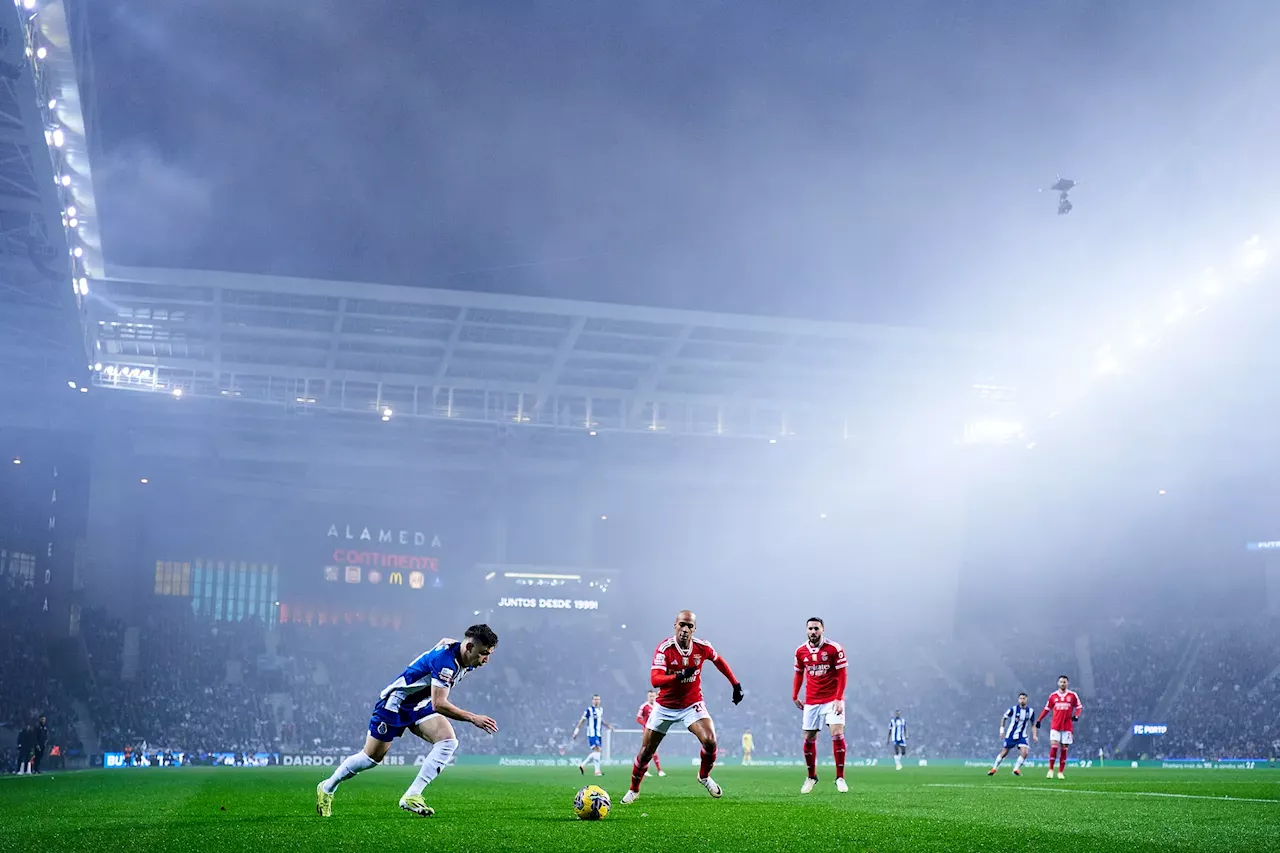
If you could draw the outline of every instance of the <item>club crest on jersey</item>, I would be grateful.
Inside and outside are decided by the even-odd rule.
[[[703,659],[701,655],[695,655],[693,659],[695,665],[697,664],[701,664]]]

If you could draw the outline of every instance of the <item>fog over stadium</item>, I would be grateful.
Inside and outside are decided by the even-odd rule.
[[[583,736],[594,694],[604,710],[599,757],[617,810],[648,725],[635,719],[654,678],[653,657],[685,608],[745,691],[739,705],[721,672],[701,671],[717,743],[677,726],[661,745],[673,778],[644,781],[649,814],[716,760],[727,803],[750,779],[743,759],[779,769],[789,798],[806,778],[793,674],[810,616],[848,656],[841,730],[851,768],[893,769],[894,711],[908,720],[904,771],[988,766],[1002,715],[1025,691],[1037,716],[1064,673],[1080,700],[1071,768],[1273,767],[1280,754],[1280,514],[1276,324],[1280,317],[1280,170],[1275,169],[1280,8],[1268,2],[1150,3],[410,3],[19,0],[0,13],[0,773],[79,779],[169,765],[303,765],[281,776],[303,796],[373,743],[396,676],[444,637],[462,641],[453,667],[406,671],[405,708],[467,668],[467,626],[486,623],[500,638],[491,658],[447,699],[498,724],[495,734],[437,712],[335,795],[333,821],[379,777],[390,809],[416,761],[430,802],[477,788],[486,764],[594,771]],[[821,784],[845,758],[820,734]],[[1043,771],[1049,744],[1043,730],[1029,760]],[[1066,211],[1053,184],[1074,181]]]

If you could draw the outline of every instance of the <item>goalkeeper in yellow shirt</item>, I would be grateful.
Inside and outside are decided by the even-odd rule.
[[[742,764],[746,765],[751,763],[754,746],[753,737],[749,729],[745,729],[742,738]]]

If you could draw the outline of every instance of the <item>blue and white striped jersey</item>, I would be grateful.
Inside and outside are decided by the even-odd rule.
[[[1009,739],[1016,739],[1025,738],[1034,713],[1030,707],[1025,708],[1015,705],[1008,708],[1002,717],[1002,724],[1005,728],[1005,737]]]
[[[603,711],[602,707],[587,706],[583,713],[582,720],[585,724],[586,736],[595,738],[603,737]]]
[[[432,686],[451,688],[471,669],[461,667],[458,659],[461,643],[445,638],[429,651],[423,653],[408,666],[397,679],[380,692],[380,703],[391,712],[421,708],[430,702],[430,694]]]
[[[889,733],[891,740],[895,743],[905,743],[907,736],[907,730],[905,720],[900,717],[895,717],[891,719],[889,726]]]

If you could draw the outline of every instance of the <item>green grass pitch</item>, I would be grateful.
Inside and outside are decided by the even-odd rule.
[[[1006,768],[993,780],[981,769],[860,767],[849,771],[850,794],[837,794],[829,769],[813,795],[798,795],[803,773],[795,769],[723,767],[715,774],[726,795],[716,802],[696,783],[692,767],[671,768],[668,777],[647,779],[639,802],[620,806],[628,782],[625,768],[615,768],[600,780],[615,802],[606,821],[584,824],[571,815],[572,795],[585,782],[575,769],[461,767],[449,769],[426,793],[438,816],[426,820],[398,810],[396,802],[413,775],[412,767],[378,768],[342,786],[329,820],[314,814],[314,787],[326,772],[320,768],[147,769],[80,772],[0,779],[0,851],[169,851],[221,853],[287,851],[576,851],[594,853],[661,851],[985,851],[1096,851],[1229,851],[1280,850],[1280,771],[1069,770],[1066,781],[1046,780],[1039,770],[1014,779]]]

